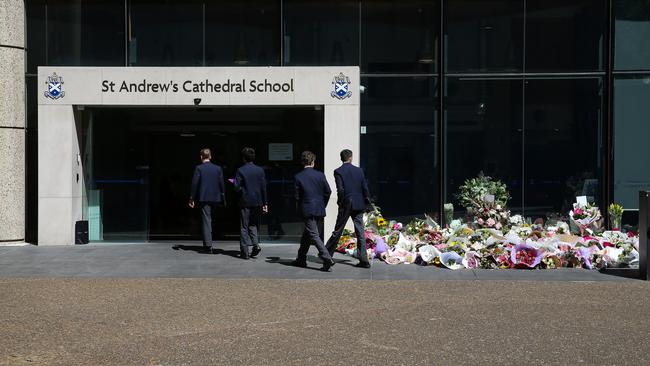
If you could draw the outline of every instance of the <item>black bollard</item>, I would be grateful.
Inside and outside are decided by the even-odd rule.
[[[639,224],[638,228],[639,234],[639,277],[643,280],[650,280],[650,273],[648,273],[648,244],[650,224],[650,191],[639,191]]]

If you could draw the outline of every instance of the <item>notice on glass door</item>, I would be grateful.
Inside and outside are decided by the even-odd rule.
[[[269,143],[268,147],[268,151],[269,161],[289,161],[293,160],[293,143]]]

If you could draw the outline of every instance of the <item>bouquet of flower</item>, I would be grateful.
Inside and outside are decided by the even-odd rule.
[[[593,231],[592,228],[597,221],[601,219],[601,213],[598,207],[587,204],[574,203],[573,208],[574,209],[570,211],[569,215],[572,221],[580,230],[580,234],[583,236],[585,235],[585,231],[592,235]]]
[[[608,213],[610,218],[610,227],[613,229],[620,229],[621,225],[621,220],[623,212],[623,207],[620,205],[616,203],[611,203],[608,209]]]
[[[494,202],[502,206],[506,206],[510,198],[509,193],[505,184],[497,180],[492,180],[490,176],[485,176],[481,173],[478,177],[466,180],[463,185],[459,188],[458,199],[459,203],[469,211],[482,206],[486,195],[492,195],[494,198]]]
[[[494,202],[484,202],[482,207],[475,208],[472,212],[474,216],[473,222],[475,226],[479,228],[500,229],[509,222],[510,212],[499,204]]]
[[[527,244],[520,244],[511,249],[511,256],[510,260],[515,268],[533,268],[537,266],[541,261],[543,253],[532,246]]]

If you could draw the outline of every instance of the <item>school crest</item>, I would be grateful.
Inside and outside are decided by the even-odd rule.
[[[342,73],[339,73],[339,75],[335,76],[332,83],[335,89],[331,92],[331,96],[340,100],[351,97],[352,93],[350,90],[350,78]]]
[[[65,92],[63,90],[63,78],[55,73],[48,77],[46,83],[45,81],[46,86],[46,90],[44,94],[46,98],[57,99],[65,97]]]

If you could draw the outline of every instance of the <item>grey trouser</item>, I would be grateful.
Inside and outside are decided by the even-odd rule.
[[[315,245],[318,251],[320,258],[324,260],[330,260],[331,257],[324,245],[319,233],[319,226],[322,226],[323,221],[323,217],[314,217],[304,218],[304,230],[301,239],[297,259],[300,262],[305,262],[310,245]]]
[[[240,210],[240,249],[242,253],[249,254],[250,247],[254,247],[259,245],[259,227],[260,223],[261,207],[242,207]]]
[[[335,227],[330,238],[327,243],[327,249],[331,256],[333,255],[347,222],[349,218],[352,218],[354,226],[355,233],[357,240],[357,257],[361,263],[368,263],[366,244],[365,232],[363,224],[363,210],[351,210],[351,204],[347,204],[344,206],[339,206]]]
[[[213,226],[212,217],[212,213],[216,210],[217,204],[213,202],[200,202],[199,206],[201,210],[202,222],[202,228],[203,246],[208,248],[212,248],[212,224]]]

